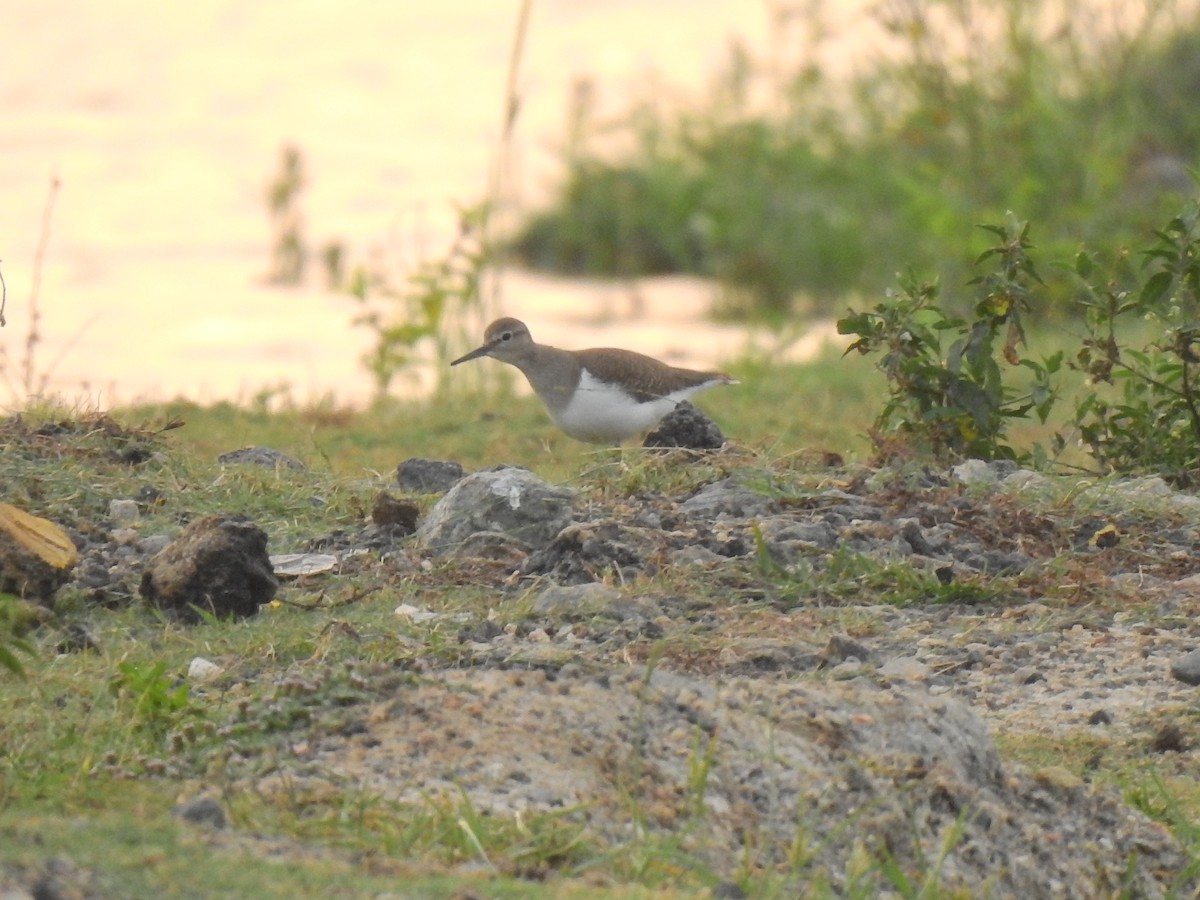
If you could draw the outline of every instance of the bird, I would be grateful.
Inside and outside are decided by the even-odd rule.
[[[596,348],[572,351],[537,343],[524,322],[507,316],[490,323],[485,332],[483,345],[451,362],[452,366],[486,356],[514,366],[524,374],[559,429],[574,439],[590,443],[614,445],[651,428],[678,404],[715,385],[738,383],[736,379],[722,372],[704,372],[675,367],[634,351],[615,348]]]

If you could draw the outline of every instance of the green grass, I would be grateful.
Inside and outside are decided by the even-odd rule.
[[[265,445],[292,455],[319,473],[351,477],[391,477],[399,463],[411,457],[452,458],[471,470],[501,462],[529,466],[550,480],[564,480],[618,455],[613,451],[579,443],[557,431],[538,399],[530,395],[482,395],[448,394],[431,403],[386,399],[365,410],[288,408],[274,414],[223,404],[205,408],[184,401],[118,411],[122,423],[154,427],[179,418],[185,425],[166,434],[168,442],[203,462],[242,446]],[[870,447],[864,436],[872,407],[882,401],[882,384],[867,361],[856,358],[841,360],[838,351],[830,350],[813,364],[776,365],[764,358],[733,361],[728,367],[742,384],[709,390],[697,402],[736,444],[774,455],[829,449],[849,458],[864,458]],[[215,490],[234,490],[227,480],[270,481],[273,475],[240,474],[234,468]]]
[[[806,850],[822,837],[799,832],[780,869],[714,874],[692,842],[701,829],[710,762],[702,741],[691,748],[689,775],[674,833],[649,830],[615,846],[587,833],[574,813],[486,816],[458,796],[430,796],[420,803],[397,804],[350,784],[280,784],[278,791],[246,792],[245,785],[270,775],[297,743],[339,733],[359,710],[419,682],[423,672],[480,664],[457,635],[497,607],[496,572],[481,573],[470,561],[434,561],[430,567],[390,574],[373,567],[334,578],[282,584],[275,602],[247,621],[173,625],[143,607],[131,593],[97,606],[87,595],[61,592],[51,621],[26,635],[34,653],[19,655],[27,677],[0,675],[0,868],[28,872],[60,853],[96,875],[96,890],[118,896],[369,896],[399,890],[407,897],[452,897],[473,889],[494,897],[700,897],[723,877],[737,878],[758,897],[788,896],[802,877],[817,897],[831,892],[818,875],[801,876]],[[360,527],[399,462],[411,456],[456,459],[472,470],[502,462],[524,464],[551,481],[567,483],[600,509],[637,493],[683,497],[697,487],[738,472],[785,503],[803,503],[833,481],[862,477],[871,448],[864,435],[881,400],[882,382],[866,360],[829,354],[808,365],[782,366],[746,359],[730,366],[743,384],[709,392],[701,400],[737,447],[687,466],[630,448],[598,450],[562,437],[533,397],[451,395],[431,404],[388,402],[366,411],[289,408],[279,413],[177,403],[112,412],[127,434],[86,415],[47,407],[26,412],[26,425],[65,424],[52,442],[0,436],[0,502],[14,502],[76,528],[102,527],[110,501],[150,488],[162,495],[136,526],[139,534],[177,533],[185,521],[208,512],[244,512],[270,534],[272,552],[294,551],[314,536]],[[779,639],[798,603],[809,606],[804,623],[857,635],[879,633],[881,606],[947,602],[999,609],[1011,598],[1038,591],[1052,607],[1079,601],[1055,594],[1054,578],[982,578],[946,585],[911,567],[842,550],[783,566],[763,553],[710,570],[669,565],[637,582],[639,596],[683,599],[705,614],[655,637],[634,635],[580,664],[661,667],[687,672],[718,672],[731,639]],[[1147,774],[1131,748],[1104,755],[1105,777],[1185,834],[1200,807],[1193,778],[1159,768]],[[216,465],[215,455],[246,445],[266,445],[296,456],[310,467],[302,472]],[[183,824],[171,813],[177,803],[203,793],[217,796],[231,821],[224,832]],[[631,820],[664,814],[640,793],[635,755],[615,771]],[[99,651],[56,653],[68,624],[87,628]],[[224,670],[211,683],[195,684],[183,679],[193,657],[209,659]],[[504,621],[520,627],[532,619],[528,595],[505,599]],[[1043,498],[1060,515],[1094,510],[1087,496]],[[1005,752],[1036,765],[1045,748],[1009,737]],[[446,616],[423,621],[398,620],[393,611],[402,602]],[[109,452],[115,445],[150,451],[134,466]],[[860,887],[880,873],[879,860],[859,859]],[[1077,771],[1090,749],[1082,743],[1059,762]],[[902,492],[911,473],[900,470],[887,483]],[[847,465],[830,467],[823,450],[842,454]],[[1165,794],[1145,788],[1151,775],[1161,778]],[[936,883],[937,859],[920,875]],[[174,418],[183,426],[155,434]]]

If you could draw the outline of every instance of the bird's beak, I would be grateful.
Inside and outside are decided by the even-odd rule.
[[[452,366],[484,356],[488,355],[493,348],[494,344],[488,343],[476,349],[453,361],[449,364]]]

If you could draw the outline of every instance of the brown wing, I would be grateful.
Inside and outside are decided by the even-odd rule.
[[[619,383],[639,402],[647,402],[670,394],[675,391],[715,380],[730,380],[729,376],[716,372],[702,372],[673,367],[645,355],[624,349],[604,348],[579,351],[577,355],[594,377],[607,383]]]

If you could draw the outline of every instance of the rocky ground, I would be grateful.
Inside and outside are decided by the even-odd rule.
[[[893,860],[917,883],[932,871],[940,888],[981,896],[1186,896],[1197,887],[1196,865],[1167,830],[1091,779],[1110,755],[1141,755],[1161,773],[1186,776],[1194,765],[1200,624],[1200,501],[1153,478],[1118,481],[1045,476],[1004,463],[969,462],[948,471],[810,466],[803,472],[765,472],[729,458],[722,477],[674,489],[585,491],[546,484],[526,470],[506,467],[466,476],[449,463],[410,463],[394,493],[415,490],[440,496],[411,532],[412,517],[377,501],[377,523],[313,536],[298,550],[331,560],[327,580],[349,576],[425,586],[484,588],[488,600],[480,609],[411,600],[395,609],[394,660],[280,675],[273,695],[247,702],[224,727],[223,773],[249,795],[328,796],[350,784],[390,800],[414,803],[461,790],[474,809],[499,816],[558,813],[589,840],[617,847],[644,833],[669,836],[681,854],[718,874],[791,872],[799,883],[838,892],[900,890],[878,861]],[[84,539],[74,589],[102,595],[145,584],[169,538],[112,531],[103,540]],[[201,774],[181,768],[185,815],[224,824],[220,802]],[[221,665],[194,671],[196,696],[237,693],[246,671]],[[1017,766],[1002,749],[1044,747],[1046,763]],[[279,733],[267,765],[256,741],[271,728]],[[293,727],[277,725],[288,705],[309,708]],[[660,465],[684,467],[696,459],[678,451]],[[1072,764],[1082,744],[1095,755],[1084,767]],[[546,860],[515,872],[545,878]],[[237,840],[218,827],[213,844]],[[740,896],[730,881],[717,893]]]

